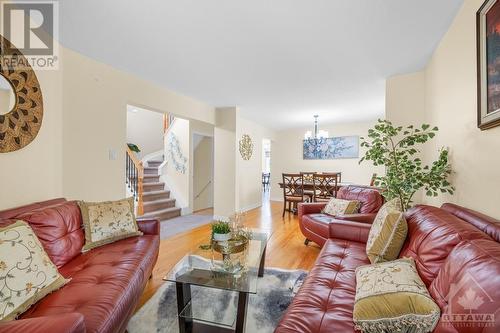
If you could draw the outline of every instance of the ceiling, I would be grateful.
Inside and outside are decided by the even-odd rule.
[[[60,2],[60,34],[63,45],[98,60],[214,106],[239,106],[245,117],[275,129],[305,126],[312,123],[314,114],[319,114],[321,123],[347,122],[376,119],[384,114],[385,79],[392,75],[416,71],[423,68],[462,4],[463,0],[203,0],[149,0],[137,1],[107,0],[65,0]]]

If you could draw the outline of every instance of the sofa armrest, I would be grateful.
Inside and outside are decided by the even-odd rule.
[[[138,226],[140,231],[144,233],[142,234],[149,235],[160,235],[160,224],[159,220],[155,219],[142,219],[138,218],[137,221]]]
[[[21,319],[0,323],[0,333],[15,333],[19,332],[42,333],[50,332],[59,333],[85,333],[86,329],[83,315],[79,313],[67,313],[63,314],[23,319]]]
[[[330,238],[340,239],[345,240],[358,242],[365,243],[367,242],[369,233],[371,228],[371,224],[359,222],[342,220],[334,219],[329,224],[329,230]]]
[[[321,210],[326,206],[326,202],[324,203],[299,203],[298,206],[298,214],[299,220],[301,219],[303,215],[321,213]]]
[[[370,224],[372,224],[377,214],[373,213],[356,213],[358,214],[353,214],[339,215],[335,216],[336,219],[341,220],[352,221]]]

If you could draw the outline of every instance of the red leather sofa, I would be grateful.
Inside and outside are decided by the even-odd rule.
[[[471,210],[452,204],[445,204],[440,208],[422,205],[409,210],[406,215],[408,226],[408,235],[399,257],[414,257],[420,276],[429,289],[431,295],[439,306],[443,315],[434,332],[441,333],[454,333],[500,332],[500,221]],[[355,277],[355,269],[361,265],[370,264],[364,249],[371,224],[333,219],[330,223],[330,238],[326,241],[314,266],[275,330],[275,333],[342,333],[355,332],[352,318],[356,286]],[[482,319],[465,316],[477,313],[491,315]],[[467,296],[468,290],[474,291],[473,298]],[[464,297],[472,303],[468,310]]]
[[[357,200],[361,202],[361,206],[358,214],[340,215],[335,217],[321,213],[327,202],[321,203],[311,203],[301,204],[298,212],[299,216],[300,229],[306,238],[305,244],[307,245],[309,241],[313,241],[322,247],[328,239],[331,238],[331,222],[335,220],[343,220],[354,221],[371,224],[375,218],[376,214],[383,204],[384,200],[382,196],[378,190],[374,188],[358,186],[347,186],[340,188],[337,194],[337,198],[347,200]]]
[[[56,199],[0,212],[0,226],[4,226],[19,219],[26,221],[34,230],[54,264],[58,266],[60,273],[71,281],[62,288],[47,296],[34,305],[17,320],[0,324],[0,333],[15,332],[65,333],[124,332],[128,321],[132,315],[147,282],[151,275],[159,253],[159,222],[155,220],[146,220],[138,221],[139,228],[145,235],[125,239],[97,248],[85,253],[80,253],[84,242],[81,213],[76,202],[63,199]]]

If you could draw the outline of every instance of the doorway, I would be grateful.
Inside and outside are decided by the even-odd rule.
[[[193,146],[193,211],[196,212],[213,209],[213,202],[214,198],[213,191],[214,157],[214,152],[213,137],[194,133],[192,138]]]
[[[271,140],[263,138],[262,143],[262,181],[263,199],[263,203],[268,202],[270,199],[271,174]]]

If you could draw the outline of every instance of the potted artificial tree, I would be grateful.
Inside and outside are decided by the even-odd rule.
[[[368,148],[360,163],[366,160],[372,161],[375,166],[383,165],[386,169],[385,175],[376,177],[375,185],[382,188],[384,197],[388,200],[399,198],[403,210],[407,210],[411,206],[413,197],[416,192],[423,188],[427,196],[437,196],[439,192],[453,194],[455,189],[448,180],[452,171],[448,159],[448,150],[444,148],[440,149],[438,159],[428,165],[424,165],[419,153],[418,146],[435,137],[439,129],[426,124],[416,127],[411,125],[406,127],[400,126],[396,127],[389,120],[379,120],[373,129],[369,129],[367,138],[362,138],[361,147]]]

